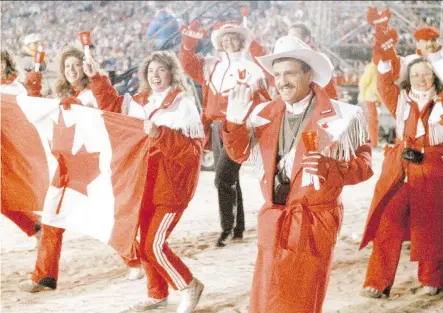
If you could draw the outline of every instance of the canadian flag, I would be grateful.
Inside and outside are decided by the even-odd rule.
[[[42,223],[87,234],[110,245],[122,255],[130,259],[134,257],[133,244],[138,228],[139,211],[144,190],[147,171],[145,158],[149,147],[149,141],[143,129],[143,120],[77,105],[73,105],[70,110],[63,110],[59,104],[59,100],[1,94],[1,205],[8,210],[23,210],[42,211]]]

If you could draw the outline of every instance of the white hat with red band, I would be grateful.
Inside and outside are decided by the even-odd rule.
[[[244,44],[244,49],[248,49],[250,44],[252,40],[251,35],[248,29],[235,21],[228,21],[226,22],[220,22],[215,25],[213,31],[211,35],[211,40],[214,47],[218,50],[222,50],[221,39],[224,34],[231,33],[236,33],[241,35],[245,39]]]

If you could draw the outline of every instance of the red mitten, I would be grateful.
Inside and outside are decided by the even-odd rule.
[[[34,97],[39,97],[41,96],[42,82],[42,74],[41,72],[29,71],[25,78],[24,85],[27,90],[28,95]]]
[[[384,61],[397,59],[397,57],[395,49],[395,45],[398,40],[398,32],[394,29],[389,29],[389,30],[376,34],[375,43],[373,50],[373,55],[375,64],[378,64],[377,59],[378,58]]]
[[[329,170],[329,162],[330,158],[328,158],[317,152],[309,152],[304,156],[301,164],[306,172],[311,174],[316,175],[322,180],[326,180],[328,176]]]
[[[182,44],[186,49],[191,50],[195,49],[198,44],[199,40],[208,35],[206,29],[200,29],[200,22],[198,21],[192,21],[190,25],[189,26],[185,25],[181,27],[179,31],[183,34],[183,39]]]
[[[389,20],[391,16],[391,12],[388,8],[380,12],[377,8],[369,7],[367,13],[367,19],[368,23],[374,27],[376,32],[380,32],[384,31],[388,28]]]
[[[77,104],[82,105],[81,101],[77,98],[73,96],[63,98],[60,102],[60,104],[64,106],[62,107],[66,110],[68,110],[70,109],[72,104]]]

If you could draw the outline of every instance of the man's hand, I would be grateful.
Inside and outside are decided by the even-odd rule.
[[[246,116],[253,103],[251,99],[251,92],[250,88],[243,84],[237,84],[234,88],[230,90],[228,100],[228,104],[226,117],[228,121],[237,124],[242,124],[244,119]]]
[[[305,171],[306,172],[313,175],[318,176],[321,180],[325,181],[327,179],[329,171],[329,167],[328,158],[323,156],[323,155],[318,152],[308,152],[308,154],[304,156],[301,164]]]
[[[150,137],[154,139],[157,139],[160,135],[160,128],[151,121],[147,119],[145,120],[144,121],[144,130],[146,134]]]
[[[83,61],[83,70],[86,75],[91,78],[98,74],[97,63],[91,58],[93,57],[85,57]]]
[[[184,25],[181,27],[179,31],[183,34],[183,40],[182,44],[186,50],[194,50],[198,44],[199,40],[203,38],[208,36],[208,31],[205,29],[200,29],[200,21],[192,21],[190,25]]]

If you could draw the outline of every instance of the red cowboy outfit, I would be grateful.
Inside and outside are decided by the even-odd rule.
[[[443,184],[443,126],[438,123],[443,112],[442,99],[443,93],[428,96],[409,90],[401,90],[395,83],[390,63],[379,63],[378,89],[385,104],[396,119],[396,130],[398,138],[394,147],[386,153],[381,174],[376,186],[361,245],[362,249],[371,241],[375,242],[369,262],[364,286],[376,288],[388,295],[394,280],[400,256],[402,241],[411,238],[411,261],[419,261],[418,278],[422,285],[439,288],[443,287],[443,194],[440,189]],[[405,147],[413,148],[424,153],[424,159],[420,165],[402,159],[401,155]]]
[[[168,284],[177,290],[184,290],[194,278],[187,266],[170,249],[166,241],[172,231],[178,222],[193,196],[197,185],[200,169],[200,160],[202,148],[203,129],[197,109],[193,100],[182,92],[169,88],[162,92],[149,95],[145,92],[137,94],[133,98],[127,95],[119,96],[107,77],[96,75],[92,80],[91,87],[100,109],[151,120],[161,129],[159,137],[152,140],[151,147],[147,155],[148,169],[144,195],[140,214],[141,260],[147,275],[148,298],[163,299],[168,296]]]
[[[343,207],[340,197],[343,186],[356,184],[370,178],[373,173],[371,167],[371,149],[367,143],[367,133],[363,114],[360,108],[330,99],[324,89],[312,82],[311,87],[313,94],[313,110],[311,115],[306,116],[307,122],[302,131],[315,130],[319,132],[320,144],[319,150],[326,158],[329,170],[320,190],[315,190],[312,185],[301,187],[303,175],[301,161],[306,150],[301,139],[296,142],[290,178],[290,189],[285,205],[277,205],[273,203],[273,189],[280,129],[286,106],[285,102],[279,97],[271,102],[259,104],[243,124],[224,123],[223,135],[228,152],[232,159],[240,163],[250,158],[255,164],[265,202],[258,216],[258,254],[256,263],[249,308],[249,313],[320,313],[325,296],[331,267],[333,251],[341,225],[343,216]]]

